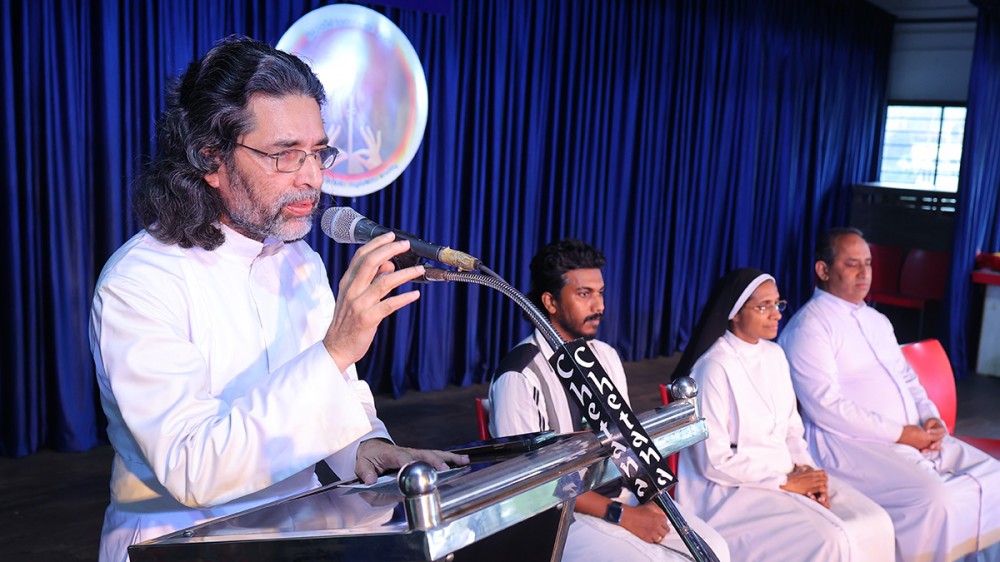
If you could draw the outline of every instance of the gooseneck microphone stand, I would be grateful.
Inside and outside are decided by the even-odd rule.
[[[592,423],[595,432],[604,431],[607,440],[601,440],[615,450],[612,456],[619,468],[629,489],[643,501],[656,501],[697,562],[718,562],[717,556],[698,534],[691,528],[666,491],[676,482],[674,475],[661,463],[659,455],[624,400],[618,400],[613,385],[583,341],[566,343],[549,321],[526,296],[518,291],[485,265],[479,265],[481,273],[426,267],[424,281],[451,281],[477,284],[497,290],[515,302],[525,313],[556,353],[550,361],[573,398],[579,403],[583,411],[588,411],[588,405],[583,396],[605,397],[601,402],[593,398],[590,404],[592,412],[595,404],[602,408],[600,427]],[[634,445],[648,442],[652,450]],[[576,384],[573,393],[569,391],[571,384]],[[623,437],[627,431],[631,438]]]

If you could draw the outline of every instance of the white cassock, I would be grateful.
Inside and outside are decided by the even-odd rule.
[[[572,431],[573,422],[566,392],[547,359],[554,353],[537,329],[533,335],[521,342],[515,350],[525,351],[524,344],[532,344],[534,349],[519,356],[515,362],[510,361],[510,353],[501,363],[497,378],[490,386],[491,412],[491,433],[496,437],[560,429],[564,432]],[[687,548],[673,528],[659,544],[646,543],[624,528],[590,515],[574,513],[574,522],[570,525],[562,560],[569,562],[669,561],[690,560]],[[617,352],[607,344],[595,339],[587,343],[625,400],[629,401],[628,387],[623,366]],[[678,506],[686,520],[714,551],[721,562],[730,561],[729,550],[721,535],[682,506]],[[617,499],[627,505],[639,505],[635,495],[623,488]]]
[[[779,338],[791,366],[793,384],[802,409],[808,443],[826,470],[853,485],[887,510],[895,526],[897,559],[907,561],[953,561],[968,555],[970,560],[1000,560],[1000,461],[948,435],[943,441],[943,451],[924,453],[896,442],[906,424],[919,425],[940,415],[900,351],[891,323],[885,316],[864,304],[855,305],[818,288],[812,298],[795,314]]]
[[[313,464],[325,459],[342,478],[352,477],[359,439],[389,436],[376,416],[373,397],[366,383],[358,380],[354,365],[341,373],[321,342],[333,317],[334,299],[321,259],[305,242],[260,244],[224,227],[225,243],[214,251],[161,244],[146,232],[139,232],[110,258],[97,282],[91,318],[91,339],[102,403],[108,419],[108,436],[115,450],[111,483],[111,502],[105,514],[100,553],[101,562],[123,562],[132,544],[317,487]]]
[[[724,536],[735,559],[746,561],[790,562],[817,561],[887,562],[893,559],[893,524],[884,510],[852,487],[831,477],[829,485],[830,510],[804,495],[780,490],[795,464],[819,468],[808,452],[784,354],[778,345],[765,339],[751,345],[727,331],[694,365],[691,375],[698,384],[700,413],[706,419],[709,435],[706,440],[680,452],[678,498]]]

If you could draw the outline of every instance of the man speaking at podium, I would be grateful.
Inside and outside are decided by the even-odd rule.
[[[421,266],[394,271],[389,259],[408,250],[408,241],[393,241],[392,233],[377,237],[357,251],[340,283],[337,307],[322,260],[302,239],[311,229],[325,170],[334,164],[338,149],[329,146],[319,109],[324,100],[323,86],[302,60],[250,39],[226,39],[201,58],[191,64],[169,96],[167,108],[158,124],[156,158],[135,186],[133,205],[143,229],[111,256],[98,281],[92,308],[90,335],[109,438],[115,450],[110,505],[105,515],[100,554],[101,561],[124,561],[132,544],[317,487],[314,465],[324,459],[338,475],[373,482],[379,472],[421,459],[440,469],[468,459],[450,453],[407,449],[393,445],[376,413],[371,390],[357,376],[354,363],[368,351],[380,321],[420,297],[417,291],[389,294],[424,273]]]
[[[532,259],[530,299],[543,312],[563,339],[569,342],[583,337],[624,398],[628,401],[627,381],[620,358],[611,346],[594,338],[604,313],[603,253],[589,244],[573,239],[564,239],[543,247]],[[613,490],[590,491],[577,497],[574,516],[565,544],[563,560],[592,562],[689,560],[686,547],[680,537],[672,531],[664,513],[653,501],[639,506],[634,495],[619,484],[610,486]],[[548,360],[554,352],[538,330],[502,358],[490,388],[492,409],[491,432],[496,437],[549,430],[564,433],[585,429],[578,406],[568,396]],[[729,552],[724,539],[704,522],[684,512],[686,519],[722,562],[729,561]]]

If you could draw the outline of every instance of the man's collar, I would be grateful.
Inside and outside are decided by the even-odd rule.
[[[535,343],[544,357],[547,359],[551,357],[554,353],[554,351],[539,329],[536,328],[534,332],[534,337]]]
[[[249,264],[259,257],[273,254],[284,246],[283,242],[272,239],[267,239],[262,243],[247,237],[223,223],[217,223],[225,238],[224,243],[218,249],[223,254],[245,262]]]
[[[853,303],[830,293],[818,287],[815,288],[815,297],[825,302],[829,302],[835,306],[843,307],[844,309],[853,311],[868,307],[864,301],[858,304]]]

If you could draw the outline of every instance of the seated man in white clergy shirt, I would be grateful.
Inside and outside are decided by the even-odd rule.
[[[544,246],[531,261],[531,301],[545,313],[554,327],[566,341],[584,338],[624,398],[629,399],[624,369],[617,353],[611,346],[594,338],[604,312],[603,253],[589,244],[573,239],[566,239]],[[565,543],[563,560],[592,562],[629,560],[636,561],[688,560],[687,549],[678,535],[672,531],[663,511],[652,502],[639,506],[636,496],[618,484],[608,497],[595,491],[585,493],[576,498],[574,518]],[[497,437],[549,430],[565,433],[583,429],[579,407],[569,398],[548,360],[554,352],[537,329],[502,359],[490,388],[492,410],[490,432]],[[729,550],[721,536],[698,518],[685,512],[684,516],[695,530],[709,545],[721,561],[729,561]]]
[[[329,144],[319,109],[325,98],[322,85],[303,60],[250,39],[228,39],[214,46],[203,58],[192,63],[170,94],[167,109],[158,123],[157,155],[136,185],[132,203],[143,229],[111,256],[98,281],[93,302],[90,335],[109,438],[115,450],[110,503],[105,515],[99,560],[125,562],[128,545],[317,487],[314,464],[325,460],[339,476],[374,482],[378,473],[421,459],[440,469],[469,459],[444,452],[407,449],[392,444],[376,413],[371,390],[357,376],[354,363],[366,353],[382,319],[419,298],[417,290],[389,296],[399,286],[422,275],[422,266],[394,271],[389,259],[408,250],[408,243],[384,234],[358,249],[341,281],[337,307],[322,260],[304,241],[317,208],[324,169],[332,166],[339,151]]]
[[[794,315],[779,340],[787,355],[810,446],[815,457],[829,473],[850,483],[888,511],[895,529],[897,561],[1000,560],[1000,462],[947,434],[938,412],[902,354],[889,319],[864,303],[871,283],[871,250],[857,229],[839,228],[827,232],[817,243],[815,269],[818,286],[812,298]]]

